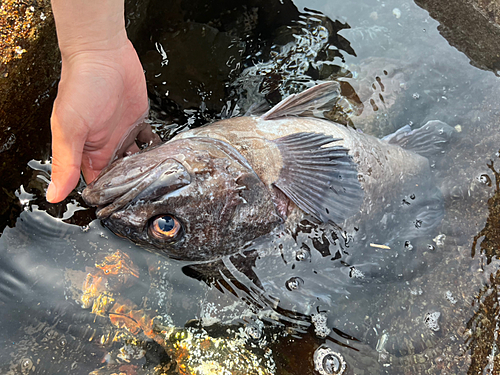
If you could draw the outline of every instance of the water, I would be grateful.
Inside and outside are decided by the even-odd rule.
[[[417,126],[437,118],[460,131],[445,155],[432,161],[433,179],[445,196],[445,218],[431,237],[406,244],[402,252],[372,246],[373,253],[352,254],[351,264],[360,265],[366,259],[383,259],[385,268],[375,270],[343,264],[346,239],[336,238],[329,229],[304,224],[297,235],[263,239],[257,246],[258,253],[247,251],[220,264],[194,266],[149,254],[111,233],[94,220],[93,211],[81,202],[82,185],[63,204],[49,205],[43,199],[51,164],[33,159],[23,171],[23,182],[13,194],[13,204],[20,213],[13,228],[6,228],[0,238],[0,304],[2,311],[0,373],[83,374],[127,365],[141,373],[153,374],[158,366],[168,366],[170,355],[181,361],[173,345],[159,345],[151,336],[132,334],[110,323],[109,304],[100,312],[81,308],[82,287],[88,274],[101,275],[96,263],[119,250],[127,254],[139,272],[124,289],[112,284],[104,294],[125,305],[153,311],[158,325],[178,330],[189,322],[195,348],[203,345],[199,326],[206,327],[210,340],[223,339],[251,350],[237,355],[250,357],[257,368],[267,368],[279,374],[311,373],[346,366],[345,374],[486,373],[498,368],[495,358],[498,342],[498,234],[498,174],[500,138],[498,130],[498,78],[492,73],[475,68],[438,33],[438,23],[411,1],[345,1],[297,0],[293,3],[262,5],[257,1],[235,9],[228,4],[188,7],[179,2],[167,13],[160,3],[149,2],[148,22],[140,27],[141,9],[131,21],[148,79],[154,128],[166,139],[186,128],[221,118],[245,113],[254,103],[273,102],[327,79],[341,80],[344,98],[331,117],[370,134],[383,137],[404,125]],[[183,342],[183,331],[177,331],[170,342]],[[140,354],[122,354],[120,347]],[[191,358],[203,358],[193,349]]]

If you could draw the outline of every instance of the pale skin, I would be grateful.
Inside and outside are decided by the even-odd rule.
[[[52,6],[55,19],[59,45],[62,57],[62,68],[61,77],[51,119],[52,141],[52,178],[46,194],[47,200],[52,203],[60,202],[75,188],[79,180],[81,170],[87,183],[93,181],[100,172],[114,158],[139,151],[134,139],[144,142],[158,141],[158,137],[153,134],[149,125],[143,122],[148,112],[148,102],[145,78],[141,64],[134,48],[126,36],[124,16],[124,0],[52,0]]]

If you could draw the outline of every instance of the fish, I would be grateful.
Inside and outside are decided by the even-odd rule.
[[[324,113],[340,96],[340,85],[334,81],[327,81],[285,99],[262,115],[248,115],[221,120],[202,127],[183,132],[163,144],[115,161],[84,189],[82,196],[88,205],[97,207],[96,216],[113,232],[149,250],[177,260],[198,261],[214,260],[238,252],[259,238],[276,232],[277,228],[292,228],[305,219],[334,227],[342,234],[350,231],[354,236],[363,223],[383,222],[389,227],[392,219],[387,207],[405,206],[403,200],[414,207],[406,225],[398,227],[398,233],[389,228],[394,239],[401,233],[413,238],[438,224],[443,216],[442,198],[431,185],[431,160],[442,152],[442,146],[448,143],[454,132],[453,127],[435,119],[413,131],[408,125],[381,140],[325,118]],[[372,237],[366,241],[391,248],[390,241]],[[416,206],[412,200],[421,202]]]

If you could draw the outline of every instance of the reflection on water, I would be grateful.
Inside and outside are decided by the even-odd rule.
[[[395,230],[402,218],[400,210],[393,210],[394,217],[383,223],[370,223],[370,228],[380,228],[365,248],[356,247],[360,239],[341,236],[329,228],[306,222],[279,237],[267,238],[216,264],[189,265],[147,253],[103,229],[80,199],[81,185],[64,204],[48,205],[43,198],[50,170],[47,163],[31,161],[22,184],[14,195],[17,209],[22,211],[14,227],[6,229],[0,238],[0,305],[2,313],[0,372],[15,374],[102,374],[115,371],[144,374],[181,373],[181,366],[221,372],[222,357],[243,361],[249,373],[301,374],[306,373],[340,373],[345,362],[345,374],[485,373],[498,371],[498,174],[499,126],[498,79],[491,73],[474,68],[438,34],[437,23],[413,3],[403,0],[349,2],[306,0],[275,2],[248,1],[241,5],[173,1],[167,6],[151,0],[129,21],[142,42],[138,48],[146,71],[153,111],[152,122],[165,139],[188,127],[272,105],[283,97],[328,79],[342,80],[342,99],[329,116],[369,134],[384,136],[407,124],[416,129],[429,120],[442,120],[457,129],[458,135],[444,155],[432,161],[433,182],[443,195],[445,209],[442,224],[426,237],[404,243],[405,233]],[[393,236],[404,245],[401,250],[386,245]],[[147,23],[140,24],[141,12],[148,14]],[[233,365],[233,373],[243,373]]]

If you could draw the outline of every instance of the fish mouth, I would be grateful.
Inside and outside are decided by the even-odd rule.
[[[166,194],[190,183],[191,181],[191,176],[183,165],[175,159],[169,158],[160,162],[151,165],[139,173],[128,179],[124,177],[126,181],[118,184],[113,184],[113,177],[126,176],[126,160],[122,159],[100,176],[85,188],[82,194],[84,201],[91,206],[97,206],[96,215],[98,219],[105,219],[115,212],[121,209],[138,197],[149,196],[155,194]]]

